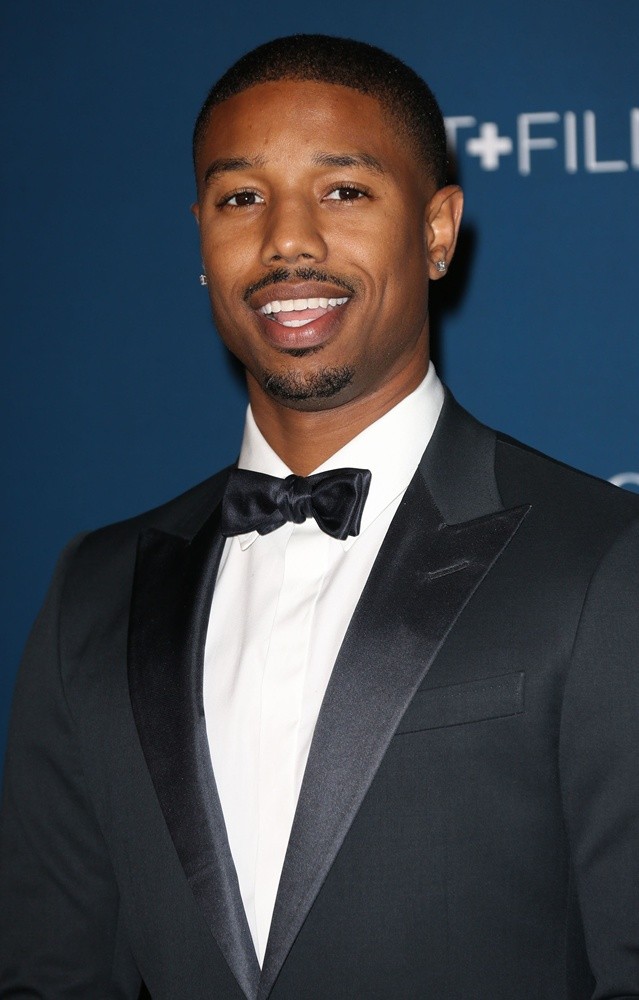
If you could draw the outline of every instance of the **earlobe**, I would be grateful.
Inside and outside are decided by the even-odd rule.
[[[199,227],[199,204],[200,203],[196,202],[191,205],[190,210],[194,217]]]
[[[426,219],[425,232],[429,264],[429,279],[436,280],[447,272],[455,250],[463,209],[463,192],[458,185],[450,185],[438,190],[431,199],[426,209]]]

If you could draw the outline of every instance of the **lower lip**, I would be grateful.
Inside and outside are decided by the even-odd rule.
[[[262,334],[269,344],[281,351],[292,350],[301,350],[321,347],[331,338],[343,319],[344,313],[349,303],[339,306],[335,306],[322,315],[299,327],[288,327],[260,312],[256,314]],[[292,317],[291,313],[282,313],[283,317]]]

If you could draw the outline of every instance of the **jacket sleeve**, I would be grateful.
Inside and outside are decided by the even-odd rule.
[[[128,948],[120,916],[118,894],[105,844],[86,792],[81,760],[63,688],[59,661],[58,624],[66,571],[80,540],[70,544],[60,559],[47,599],[32,631],[17,680],[7,749],[0,831],[0,997],[83,998],[138,998],[141,979]]]
[[[565,691],[561,726],[560,763],[563,801],[576,890],[587,953],[595,984],[592,1000],[626,1000],[639,997],[639,523],[634,523],[621,535],[602,560],[591,581],[574,646],[570,672]]]

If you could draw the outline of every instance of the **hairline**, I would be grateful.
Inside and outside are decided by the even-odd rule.
[[[231,93],[218,99],[211,99],[210,93],[196,120],[193,136],[192,151],[194,163],[210,126],[214,110],[233,98],[265,84],[285,82],[309,82],[344,88],[371,98],[377,102],[387,120],[390,127],[398,137],[405,138],[410,145],[416,160],[437,189],[440,183],[434,163],[428,159],[418,141],[402,121],[397,122],[392,115],[393,107],[397,101],[384,92],[383,88],[359,87],[349,83],[340,82],[302,72],[296,73],[285,72],[277,76],[267,76],[263,79],[252,81],[245,86],[240,86]]]

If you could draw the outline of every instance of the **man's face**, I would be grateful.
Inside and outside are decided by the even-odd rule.
[[[216,327],[228,348],[245,365],[252,402],[266,396],[294,409],[319,410],[392,389],[394,382],[416,385],[426,371],[428,360],[427,290],[433,232],[428,223],[428,202],[434,191],[416,157],[377,100],[347,87],[316,82],[282,81],[257,85],[216,106],[197,156],[198,203],[194,208],[200,226],[202,254]]]

